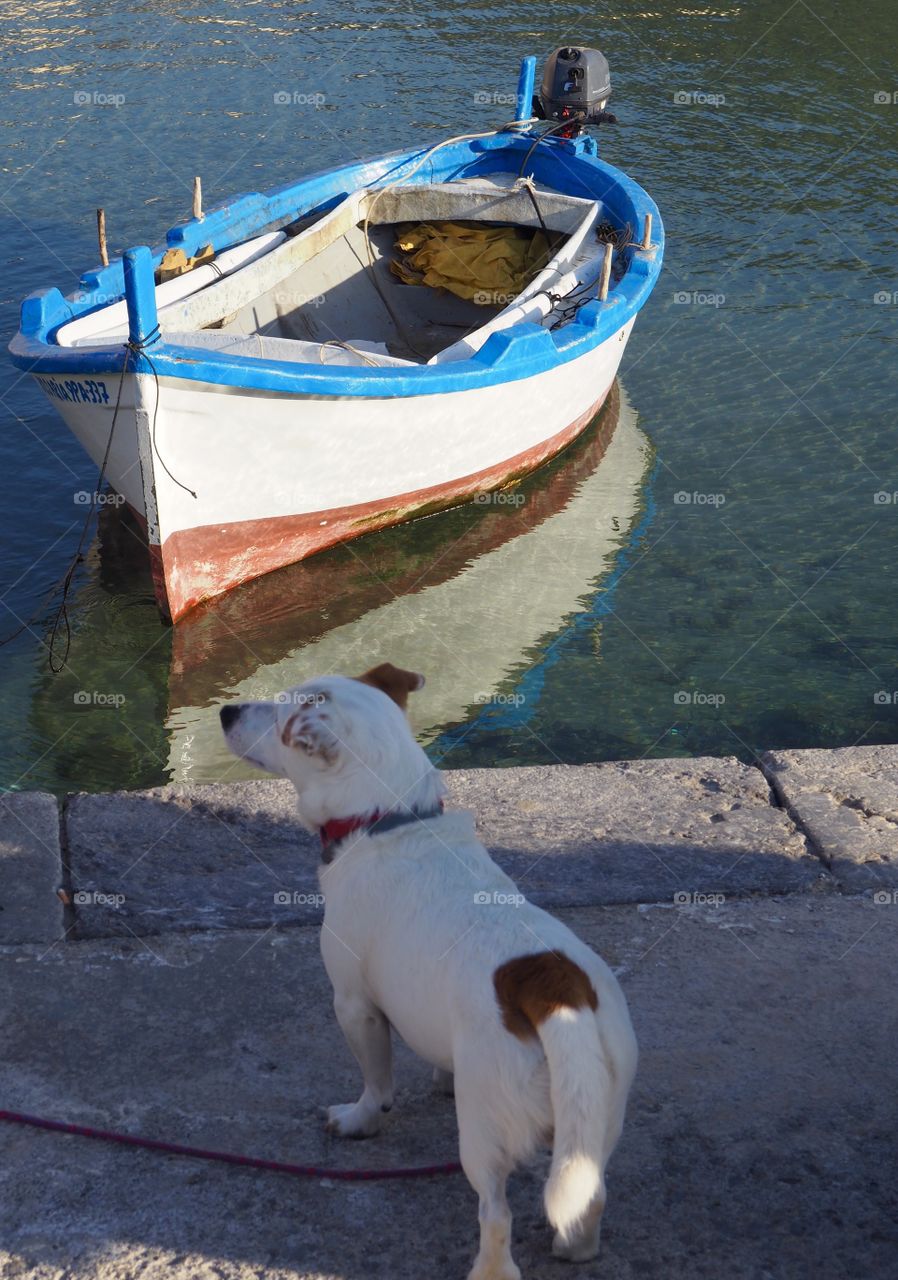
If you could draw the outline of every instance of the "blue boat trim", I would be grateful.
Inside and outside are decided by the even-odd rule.
[[[629,223],[638,239],[647,213],[652,215],[653,245],[649,253],[630,245],[626,272],[603,304],[595,301],[582,307],[576,322],[552,332],[532,323],[491,335],[480,351],[467,359],[444,365],[388,369],[340,367],[262,360],[159,342],[151,350],[152,366],[160,377],[277,394],[375,398],[406,397],[477,389],[528,377],[579,358],[618,332],[642,307],[657,280],[663,258],[664,232],[656,205],[640,186],[619,170],[597,158],[595,140],[584,135],[574,139],[549,139],[534,151],[529,168],[537,182],[576,195],[602,200],[616,224]],[[427,149],[418,148],[314,175],[273,192],[244,194],[196,219],[170,229],[164,245],[139,253],[140,270],[145,276],[158,265],[167,249],[177,245],[190,256],[209,243],[217,252],[334,202],[360,187],[396,181]],[[120,259],[83,275],[80,294],[68,300],[54,287],[30,295],[22,305],[21,328],[9,346],[13,362],[20,369],[47,377],[75,377],[121,373],[125,348],[62,348],[53,341],[57,328],[124,295],[124,262]],[[447,146],[407,180],[420,184],[513,171],[537,134],[520,130]],[[131,368],[147,370],[150,366],[145,357],[134,357]],[[140,307],[148,306],[145,287],[137,286]]]
[[[532,115],[532,105],[534,93],[536,72],[536,57],[531,55],[522,59],[516,98],[515,121],[525,121],[530,119]]]
[[[146,345],[155,345],[160,342],[152,257],[149,249],[144,246],[126,251],[123,256],[124,285],[129,317],[129,343],[136,347]]]

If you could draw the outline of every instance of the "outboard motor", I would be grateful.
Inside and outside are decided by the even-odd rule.
[[[563,47],[551,54],[545,65],[540,92],[533,102],[534,113],[540,118],[563,124],[569,121],[569,127],[557,129],[557,135],[564,137],[575,137],[587,124],[616,123],[616,117],[604,109],[611,92],[610,70],[606,57],[599,50],[583,47]]]

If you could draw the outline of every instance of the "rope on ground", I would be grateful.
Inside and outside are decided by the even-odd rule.
[[[0,1122],[5,1122],[170,1154],[265,1170],[300,1177],[346,1181],[373,1181],[414,1178],[454,1174],[461,1171],[461,1164],[454,1162],[427,1166],[401,1167],[390,1169],[336,1169],[314,1166],[308,1166],[231,1153],[192,1147],[187,1145],[100,1129],[90,1126],[73,1124],[8,1110],[0,1110]]]

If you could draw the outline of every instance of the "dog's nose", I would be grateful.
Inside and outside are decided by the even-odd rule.
[[[221,707],[219,712],[222,729],[227,730],[240,715],[241,708],[239,704],[226,704]]]

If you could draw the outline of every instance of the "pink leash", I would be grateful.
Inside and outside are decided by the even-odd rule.
[[[461,1165],[456,1162],[427,1166],[378,1170],[333,1169],[287,1163],[256,1157],[196,1148],[181,1144],[58,1121],[6,1110],[0,1110],[0,1121],[94,1139],[171,1154],[266,1170],[301,1177],[350,1181],[369,1181],[434,1176],[461,1172]]]

